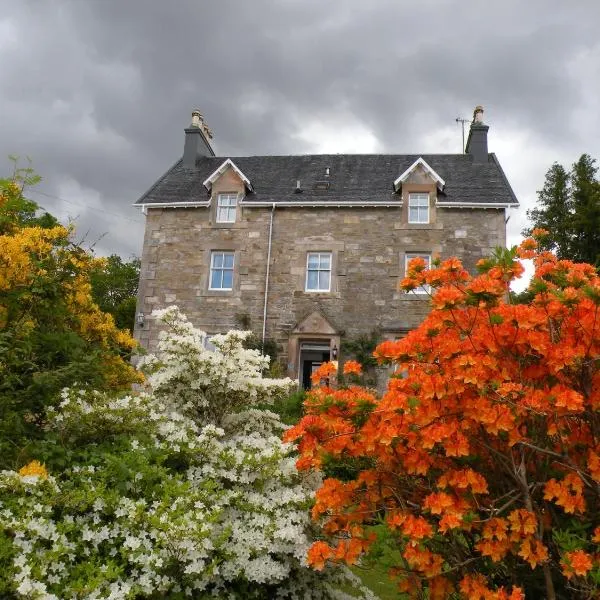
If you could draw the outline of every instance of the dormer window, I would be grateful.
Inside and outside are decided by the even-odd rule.
[[[408,222],[411,224],[426,224],[430,222],[429,195],[428,193],[409,193],[408,206]]]
[[[237,199],[237,193],[223,193],[218,195],[217,203],[216,220],[217,223],[233,223],[236,221]]]

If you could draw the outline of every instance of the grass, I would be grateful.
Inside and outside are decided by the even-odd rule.
[[[386,568],[378,566],[365,568],[357,567],[352,568],[353,572],[360,577],[364,585],[377,595],[380,600],[398,600],[400,593],[396,584],[389,578]]]

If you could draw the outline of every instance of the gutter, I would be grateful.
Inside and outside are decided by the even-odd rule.
[[[392,202],[383,201],[363,202],[339,202],[323,201],[301,202],[297,201],[271,202],[248,202],[240,201],[239,205],[246,207],[264,208],[281,207],[279,208],[312,207],[337,208],[350,207],[362,208],[377,207],[401,207],[404,203],[399,200]],[[509,203],[485,202],[436,202],[436,206],[442,208],[516,208],[520,206],[518,202]],[[145,215],[149,208],[207,208],[212,204],[210,200],[198,202],[171,202],[149,203],[136,203],[131,205],[140,208]]]
[[[504,208],[504,209],[508,208],[519,207],[519,203],[495,203],[487,202],[489,203],[479,202],[436,202],[436,207],[447,208]]]
[[[400,199],[392,202],[385,201],[357,202],[305,201],[261,202],[247,202],[241,201],[240,204],[246,207],[253,207],[262,208],[276,206],[282,208],[305,207],[321,207],[332,208],[355,207],[363,208],[376,207],[400,207],[404,204]],[[518,207],[519,203],[493,202],[441,202],[437,201],[435,205],[442,208],[507,208]]]
[[[269,228],[267,261],[265,281],[263,316],[262,337],[262,351],[264,355],[264,350],[266,334],[267,307],[268,299],[271,254],[272,246],[272,236],[274,216],[276,205],[275,201],[271,205],[271,210]]]
[[[258,202],[247,202],[241,201],[240,205],[247,207],[256,207],[260,208],[276,206],[279,207],[339,207],[397,207],[402,206],[402,201],[394,201],[352,202],[310,201],[290,201],[268,202],[264,201]]]
[[[188,202],[175,202],[143,203],[136,203],[132,204],[132,206],[141,208],[144,214],[146,214],[148,208],[206,208],[210,206],[210,199],[206,201]]]

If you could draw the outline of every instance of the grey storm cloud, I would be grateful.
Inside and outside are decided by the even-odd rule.
[[[571,162],[584,151],[600,158],[596,99],[600,90],[600,46],[596,31],[600,16],[600,3],[594,0],[566,3],[559,0],[493,0],[423,0],[411,3],[388,0],[278,0],[171,0],[0,0],[0,155],[30,156],[44,180],[32,197],[62,219],[74,216],[80,235],[94,242],[99,253],[140,254],[144,217],[130,205],[182,154],[183,134],[193,108],[200,107],[214,133],[219,155],[317,152],[320,128],[328,129],[334,149],[337,131],[352,140],[353,127],[370,132],[379,152],[460,151],[460,131],[455,122],[456,116],[470,117],[474,104],[484,104],[490,125],[490,149],[497,152],[524,206],[511,222],[509,231],[515,240],[552,160]]]

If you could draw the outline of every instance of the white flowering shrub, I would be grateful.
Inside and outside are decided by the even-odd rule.
[[[261,408],[290,391],[293,381],[264,379],[260,373],[268,361],[256,351],[243,349],[244,333],[234,332],[211,339],[218,351],[209,353],[204,347],[204,334],[196,329],[174,308],[159,313],[168,328],[161,336],[157,354],[146,358],[147,390],[122,397],[65,389],[60,407],[47,415],[48,438],[30,451],[46,464],[32,462],[21,470],[0,472],[0,597],[36,599],[216,598],[247,599],[315,599],[372,597],[345,568],[333,568],[317,573],[306,567],[305,557],[311,542],[309,508],[317,483],[296,472],[294,449],[280,440],[284,427],[276,414]]]

